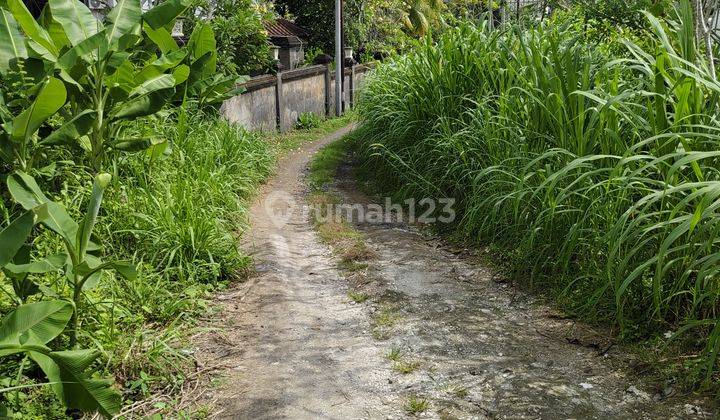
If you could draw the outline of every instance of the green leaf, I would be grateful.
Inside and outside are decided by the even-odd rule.
[[[143,21],[147,23],[152,29],[156,30],[171,23],[189,7],[191,1],[185,0],[167,0],[154,7],[143,15]]]
[[[112,23],[107,30],[108,38],[111,44],[116,42],[122,37],[127,34],[138,32],[140,25],[142,16],[140,0],[118,0],[116,5],[111,12],[107,16],[107,20]]]
[[[162,74],[166,71],[179,65],[187,56],[187,51],[183,50],[174,51],[164,54],[158,59],[145,66],[135,78],[135,83],[142,83]]]
[[[193,62],[190,66],[190,75],[188,81],[188,85],[193,85],[198,82],[215,73],[214,72],[210,73],[208,69],[212,61],[215,54],[211,52],[212,53],[207,53],[198,59]]]
[[[12,139],[17,142],[26,141],[30,138],[47,119],[53,115],[65,104],[67,97],[67,93],[64,84],[59,80],[55,78],[50,78],[42,88],[30,107],[26,109],[18,116],[13,121],[13,126]]]
[[[26,344],[43,345],[54,339],[63,332],[73,313],[73,306],[68,301],[54,300],[21,305],[4,317],[0,326],[0,345],[7,344]],[[0,350],[0,355],[4,354]]]
[[[134,119],[138,117],[151,115],[156,113],[162,109],[174,93],[174,89],[165,89],[152,92],[146,95],[137,97],[117,106],[111,114],[113,119]]]
[[[18,170],[17,172],[9,176],[7,180],[8,189],[14,200],[27,210],[31,210],[40,206],[45,203],[49,202],[49,200],[42,192],[34,179],[30,176]]]
[[[133,263],[125,261],[119,261],[117,262],[111,262],[111,268],[113,269],[124,278],[130,281],[135,281],[137,278],[137,267]]]
[[[155,30],[146,24],[144,26],[144,30],[150,40],[157,45],[160,50],[164,55],[170,52],[180,50],[176,42],[169,31],[161,27]]]
[[[231,97],[239,94],[245,91],[244,87],[238,85],[242,79],[230,76],[224,76],[217,74],[211,79],[205,79],[193,85],[192,90],[194,94],[200,97],[202,102],[210,104],[222,102]]]
[[[91,197],[87,207],[84,219],[77,232],[77,248],[81,259],[85,254],[90,238],[95,225],[105,190],[109,184],[112,178],[110,174],[106,173],[101,173],[96,176],[93,186]]]
[[[32,177],[20,171],[17,171],[7,178],[8,189],[14,200],[27,210],[40,209],[44,208],[44,214],[40,218],[43,224],[60,235],[65,241],[66,245],[72,253],[75,249],[74,244],[78,229],[78,225],[68,214],[65,208],[59,204],[51,201],[43,194],[36,182]]]
[[[100,22],[95,18],[90,10],[81,2],[77,0],[49,0],[49,3],[53,18],[61,25],[72,46],[77,45],[94,35],[98,33],[101,26]]]
[[[61,253],[50,256],[45,259],[27,263],[25,264],[9,264],[4,268],[9,272],[15,274],[25,274],[29,273],[36,274],[43,274],[59,270],[63,267],[66,262],[68,257],[67,254]]]
[[[117,70],[120,67],[131,59],[132,54],[128,52],[124,51],[116,51],[110,56],[106,62],[107,67],[105,73],[110,74]]]
[[[97,116],[97,112],[92,110],[85,110],[56,130],[47,137],[38,143],[46,146],[54,145],[67,144],[65,145],[75,144],[80,137],[86,134],[90,131]]]
[[[109,86],[113,88],[118,88],[127,94],[135,85],[134,81],[135,73],[135,68],[132,63],[128,60],[118,67],[116,71],[108,78],[106,80]],[[123,98],[127,98],[126,94]]]
[[[62,25],[53,19],[51,10],[49,4],[46,4],[41,13],[39,20],[40,25],[47,31],[57,49],[61,50],[71,44],[65,33]]]
[[[163,74],[158,76],[144,82],[139,86],[132,90],[129,95],[132,97],[144,95],[160,90],[173,88],[176,85],[174,77],[170,74]]]
[[[175,68],[172,73],[175,80],[176,85],[179,85],[183,83],[188,80],[190,74],[190,70],[189,66],[183,64]]]
[[[47,360],[38,363],[46,374],[50,382],[60,382],[63,386],[55,388],[61,390],[58,396],[68,408],[81,410],[85,412],[98,411],[101,415],[110,418],[121,409],[121,395],[113,387],[113,381],[105,379],[92,379],[88,371],[99,355],[96,350],[74,350],[72,351],[62,351],[49,353],[47,356],[51,359],[55,366],[50,365]],[[34,354],[33,359],[37,361]]]
[[[188,47],[191,51],[194,63],[208,54],[211,54],[203,66],[202,70],[202,74],[209,75],[216,73],[217,49],[214,33],[210,25],[206,23],[199,22],[194,29],[188,43]]]
[[[88,62],[104,57],[107,53],[108,49],[108,41],[105,32],[103,31],[89,37],[76,45],[64,53],[58,60],[57,67],[70,73],[76,65],[80,64],[77,60],[82,59]]]
[[[27,51],[24,39],[20,32],[17,21],[13,17],[10,11],[0,8],[0,74],[5,74],[15,65],[18,60],[27,58]]]
[[[31,211],[27,211],[21,216],[13,221],[0,232],[0,268],[9,264],[24,244],[31,232],[35,222],[35,214]]]
[[[28,272],[17,273],[10,270],[17,265],[15,264],[20,264],[24,265],[30,263],[30,251],[31,247],[28,245],[24,245],[17,253],[13,259],[12,263],[7,265],[2,271],[7,277],[11,279],[13,290],[22,303],[24,303],[28,297],[40,292],[40,287],[28,277]]]
[[[192,53],[192,56],[195,61],[207,53],[212,52],[216,52],[216,43],[213,31],[209,24],[202,22],[198,22],[195,27],[188,42],[188,46]]]
[[[50,35],[35,19],[21,0],[7,0],[7,6],[17,22],[20,26],[27,37],[44,48],[48,52],[53,56],[57,57],[59,51]]]
[[[103,267],[102,269],[103,264],[101,260],[91,254],[85,254],[83,262],[76,266],[71,267],[70,271],[82,277],[81,281],[77,284],[83,291],[90,290],[96,287],[101,279]]]
[[[169,148],[170,146],[168,141],[162,141],[151,146],[147,151],[148,156],[152,161],[156,160],[170,152]]]
[[[95,287],[102,271],[107,270],[113,270],[126,279],[132,281],[137,280],[137,269],[135,265],[128,261],[116,261],[104,263],[100,263],[100,260],[96,258],[88,258],[85,262],[76,268],[76,272],[83,276],[83,290],[88,290]]]
[[[141,138],[139,139],[121,139],[114,145],[114,149],[126,152],[138,152],[149,148],[156,144],[162,143],[164,140],[156,138]]]

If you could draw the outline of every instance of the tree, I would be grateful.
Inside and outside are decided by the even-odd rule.
[[[319,47],[326,52],[334,51],[334,30],[335,26],[334,15],[335,0],[321,0],[317,1],[309,0],[280,0],[275,2],[279,14],[293,18],[296,24],[309,30],[311,34],[308,40],[311,46]]]
[[[217,61],[218,69],[227,74],[252,74],[264,73],[273,66],[267,34],[263,22],[274,19],[272,6],[265,1],[249,0],[225,0],[209,1],[205,0],[199,7],[199,16],[208,16],[207,21],[214,31],[217,43]],[[194,14],[189,20],[198,20]]]
[[[409,37],[423,37],[430,28],[440,22],[445,5],[442,0],[344,0],[344,29],[347,44],[362,52],[383,52],[400,50],[407,41]],[[276,0],[278,14],[294,19],[295,23],[309,30],[311,34],[309,41],[311,46],[320,48],[326,52],[334,51],[334,14],[335,0]]]

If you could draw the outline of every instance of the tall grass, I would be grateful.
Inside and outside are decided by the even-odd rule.
[[[669,330],[681,333],[694,329],[696,334],[684,336],[704,349],[702,366],[709,379],[716,369],[720,338],[718,274],[720,270],[720,149],[720,88],[695,42],[691,5],[683,0],[667,23],[647,14],[649,33],[640,45],[624,40],[626,52],[621,58],[608,55],[619,48],[589,41],[573,22],[550,21],[537,28],[510,27],[496,32],[482,26],[462,26],[442,36],[436,44],[426,42],[409,55],[379,67],[364,89],[359,110],[362,122],[358,134],[368,170],[388,188],[407,196],[451,196],[457,199],[461,218],[455,228],[476,241],[497,243],[513,260],[516,274],[534,288],[552,292],[574,312],[594,321],[612,323],[625,337],[646,338]]]
[[[154,121],[155,126],[138,128],[162,134],[171,140],[171,150],[166,150],[165,156],[146,156],[129,161],[119,169],[127,180],[109,213],[111,219],[108,225],[119,248],[116,252],[142,259],[168,278],[194,282],[210,282],[230,276],[247,265],[247,259],[239,254],[236,239],[246,225],[246,202],[259,183],[269,175],[275,162],[275,150],[260,135],[248,132],[219,118],[195,115],[186,126],[178,128],[174,122]]]
[[[187,120],[169,115],[135,122],[127,131],[133,135],[167,140],[168,148],[125,156],[117,160],[115,182],[108,190],[101,211],[96,240],[104,246],[104,253],[132,261],[140,266],[137,279],[130,281],[106,273],[95,289],[86,291],[87,310],[82,313],[83,332],[79,339],[82,344],[102,352],[101,372],[115,377],[128,405],[158,393],[172,397],[195,370],[193,357],[194,345],[187,340],[197,321],[208,314],[208,305],[213,292],[241,273],[250,261],[238,249],[238,237],[247,225],[247,208],[252,194],[274,168],[278,146],[261,134],[248,132],[215,116],[194,111]],[[5,360],[0,365],[0,388],[26,384],[33,387],[16,398],[0,394],[0,403],[24,418],[65,418],[64,409],[55,399],[50,388],[37,386],[32,368],[27,378],[17,374],[21,360]],[[89,189],[83,184],[85,169],[58,158],[58,175],[44,187],[74,212],[88,199]],[[68,293],[62,275],[53,273],[39,279],[45,295]],[[48,254],[60,251],[63,245],[55,235],[44,234],[35,239],[35,246]],[[0,290],[0,312],[7,312],[13,305],[6,297],[7,291]]]

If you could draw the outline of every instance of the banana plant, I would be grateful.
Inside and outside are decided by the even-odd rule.
[[[231,97],[243,92],[244,88],[239,86],[249,78],[242,76],[229,76],[217,72],[217,52],[215,36],[210,24],[200,21],[195,27],[185,48],[186,54],[186,64],[189,70],[189,74],[187,80],[179,91],[175,101],[184,105],[188,99],[197,101],[199,108],[208,105],[216,105]]]
[[[24,294],[18,296],[20,301],[25,301],[29,295],[37,292],[38,287],[27,278],[31,275],[62,271],[73,293],[70,298],[73,306],[73,312],[69,330],[70,346],[75,347],[81,328],[80,322],[84,292],[93,288],[98,284],[103,271],[110,270],[129,280],[136,280],[136,267],[128,262],[118,261],[104,262],[95,255],[101,248],[90,240],[96,223],[104,192],[111,179],[109,174],[103,173],[96,176],[91,196],[82,223],[76,223],[68,214],[63,206],[50,200],[42,193],[35,180],[25,173],[17,171],[7,178],[7,187],[14,200],[24,208],[25,212],[0,233],[0,266],[7,277],[18,283],[16,290],[20,289]],[[33,228],[38,223],[42,224],[60,237],[64,245],[65,252],[49,256],[44,259],[31,262],[22,251]]]
[[[27,171],[32,168],[35,155],[32,151],[36,145],[36,133],[46,122],[62,108],[66,101],[67,95],[64,84],[59,80],[53,77],[44,78],[38,83],[28,85],[27,80],[19,90],[25,95],[32,95],[33,99],[18,98],[11,101],[6,101],[5,97],[7,93],[0,92],[0,161],[12,167]],[[21,75],[25,73],[20,71],[11,75]],[[22,63],[17,64],[22,67]]]
[[[16,69],[18,64],[32,60],[45,74],[44,85],[50,85],[57,90],[52,96],[53,105],[67,105],[66,123],[39,142],[47,147],[62,144],[78,145],[88,152],[91,165],[99,172],[106,163],[108,154],[115,151],[131,152],[145,149],[157,143],[157,139],[135,138],[123,138],[122,127],[125,121],[157,113],[174,97],[176,86],[185,82],[190,74],[188,66],[183,64],[187,50],[171,48],[175,42],[169,34],[175,19],[188,8],[188,0],[168,0],[142,14],[140,0],[119,0],[103,22],[97,19],[83,3],[77,0],[50,0],[38,21],[33,19],[21,0],[0,0],[0,74],[4,75]],[[141,47],[144,35],[160,46],[157,53],[151,53]],[[20,135],[13,134],[12,139],[18,139]]]
[[[21,305],[2,319],[0,326],[0,358],[18,354],[25,354],[35,361],[48,378],[50,385],[57,396],[68,408],[81,410],[87,412],[97,412],[108,418],[120,410],[121,396],[112,386],[112,381],[107,379],[94,379],[92,365],[100,354],[95,350],[54,351],[48,345],[64,331],[74,312],[72,304],[61,299]]]

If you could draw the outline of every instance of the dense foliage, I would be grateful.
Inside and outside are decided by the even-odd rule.
[[[672,2],[664,0],[571,0],[570,5],[581,12],[586,20],[595,25],[622,25],[626,27],[637,29],[643,28],[647,26],[647,21],[642,13],[647,10],[657,16],[663,16],[672,11]]]
[[[349,0],[344,2],[345,30],[346,43],[358,52],[360,58],[369,60],[378,55],[383,56],[396,52],[404,51],[412,39],[423,36],[432,28],[439,27],[442,13],[445,9],[444,2],[435,0]],[[334,50],[334,32],[335,28],[334,15],[335,0],[316,1],[298,0],[277,0],[275,3],[280,14],[287,15],[295,19],[297,24],[308,29],[311,33],[310,45],[331,54]]]
[[[197,14],[210,16],[208,21],[214,31],[217,40],[218,66],[219,70],[228,74],[263,74],[272,70],[273,64],[270,49],[270,44],[263,22],[274,19],[274,12],[271,4],[250,0],[233,1],[229,0],[221,0],[206,4],[199,8]]]
[[[667,22],[644,13],[650,32],[641,45],[614,37],[601,40],[619,45],[600,44],[570,21],[547,21],[538,27],[511,26],[498,30],[464,25],[443,35],[437,44],[428,41],[412,53],[381,66],[366,85],[359,108],[363,121],[358,135],[366,157],[367,171],[390,190],[408,196],[456,197],[461,218],[454,228],[472,240],[494,244],[508,256],[519,279],[531,287],[553,293],[571,311],[586,318],[615,325],[628,338],[671,335],[704,352],[695,362],[709,376],[716,370],[720,340],[718,313],[720,170],[718,146],[720,105],[720,86],[694,36],[692,7],[683,0]],[[612,54],[623,46],[623,60]]]
[[[248,264],[235,247],[234,234],[243,221],[243,200],[270,171],[274,152],[266,142],[204,112],[234,93],[238,78],[216,74],[217,53],[215,36],[209,23],[198,22],[183,48],[169,35],[175,21],[189,6],[183,0],[169,0],[143,14],[139,0],[120,0],[102,23],[78,0],[51,0],[36,20],[19,0],[1,0],[0,5],[0,293],[0,374],[0,416],[57,418],[64,416],[64,408],[112,416],[120,410],[124,399],[142,398],[159,386],[169,392],[181,386],[187,357],[171,347],[182,335],[172,326],[185,325],[204,309],[202,297],[222,280],[232,277]]]

